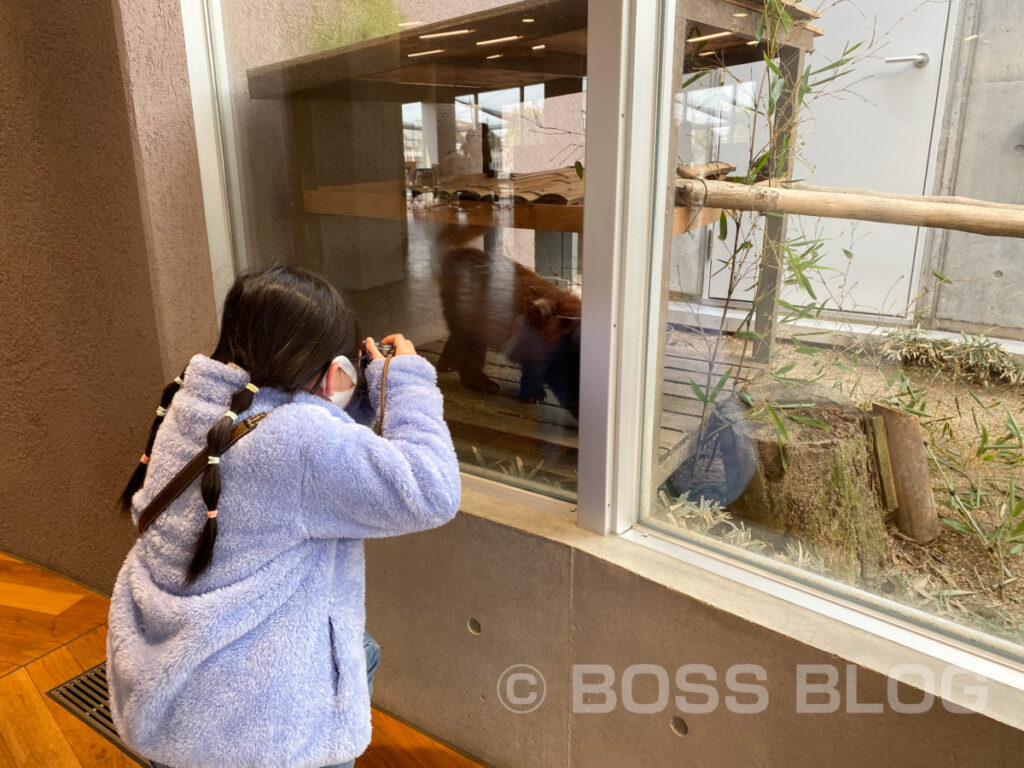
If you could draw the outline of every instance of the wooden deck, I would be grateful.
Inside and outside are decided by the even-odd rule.
[[[557,481],[561,479],[575,487],[578,456],[578,424],[575,418],[548,393],[545,401],[538,404],[521,403],[515,398],[519,388],[520,368],[496,352],[488,352],[485,373],[499,384],[501,391],[492,396],[465,389],[454,372],[438,373],[438,383],[445,397],[445,416],[461,459],[468,464],[503,464],[506,470],[511,468],[517,456],[522,462],[521,476],[527,474],[544,462],[534,477]],[[682,462],[692,449],[698,433],[703,406],[690,384],[691,379],[704,389],[709,369],[709,349],[701,333],[675,330],[671,332],[666,343],[662,388],[658,464],[654,473],[654,486],[660,485]],[[712,369],[712,387],[729,368],[738,369],[739,355],[735,344],[722,344]],[[419,346],[419,352],[436,364],[443,346],[442,340]],[[749,362],[744,363],[744,372],[749,373]]]
[[[132,767],[141,764],[45,694],[50,690],[102,662],[105,657],[106,623],[110,600],[46,570],[0,553],[0,768],[55,768]],[[373,741],[365,753],[356,760],[357,768],[479,768],[478,764],[381,711],[373,710]]]

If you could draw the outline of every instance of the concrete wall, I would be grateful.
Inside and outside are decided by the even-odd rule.
[[[196,148],[181,104],[187,104],[180,26],[174,14],[153,1],[141,5],[162,11],[146,16],[136,3],[122,37],[118,5],[107,0],[67,3],[44,0],[34,3],[6,3],[0,25],[0,165],[0,249],[0,325],[3,329],[0,362],[0,549],[36,562],[106,592],[134,538],[130,524],[113,512],[113,503],[141,453],[161,388],[195,351],[208,347],[216,331],[194,157]],[[133,77],[140,86],[129,101]]]
[[[1024,58],[1020,54],[1019,28],[1023,18],[1020,4],[1003,0],[961,0],[959,23],[951,41],[952,71],[940,162],[946,166],[938,176],[937,194],[959,195],[1006,203],[1024,204],[1024,187],[1020,182],[1024,169],[1024,118],[1019,107],[1024,103]],[[949,277],[953,284],[938,286],[931,311],[931,324],[943,329],[1024,339],[1024,243],[1021,239],[986,237],[959,232],[932,237],[933,249],[925,270],[936,269]]]
[[[796,714],[797,664],[833,664],[845,671],[845,661],[688,596],[568,543],[463,512],[453,522],[436,531],[367,543],[368,628],[382,646],[382,662],[375,679],[374,703],[496,768],[523,766],[609,768],[696,765],[718,768],[757,766],[813,767],[944,766],[1018,766],[1024,751],[1024,733],[979,715],[949,713],[937,702],[924,714],[898,714],[887,707],[882,714]],[[653,714],[632,714],[620,705],[608,714],[572,714],[571,673],[572,664],[609,664],[619,677],[630,664],[654,664],[670,671],[692,663],[710,664],[721,676],[732,664],[758,664],[766,669],[769,704],[761,714],[732,714],[724,705],[725,685],[716,686],[724,699],[711,714],[682,714],[688,733],[680,737],[672,728],[673,706]],[[496,697],[502,671],[515,664],[530,664],[543,674],[547,687],[543,703],[531,713],[511,713]],[[860,667],[855,678],[858,703],[887,702],[887,678]],[[657,700],[653,677],[636,677],[635,698],[639,703]],[[900,685],[900,701],[921,702],[921,693]],[[479,623],[479,634],[469,628],[470,619]]]

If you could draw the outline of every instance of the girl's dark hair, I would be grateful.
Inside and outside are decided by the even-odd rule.
[[[359,350],[360,328],[350,303],[325,277],[300,267],[274,266],[239,276],[224,301],[220,338],[211,358],[223,363],[233,363],[248,371],[251,385],[293,392],[305,387],[325,372],[334,357],[343,354],[355,360]],[[203,472],[200,492],[209,515],[185,577],[186,584],[191,584],[210,564],[217,533],[216,511],[221,489],[219,463],[209,463]],[[207,433],[207,449],[211,457],[220,457],[229,442],[234,420],[226,413]],[[146,463],[140,463],[120,498],[123,508],[130,511],[132,497],[145,479]],[[228,410],[239,415],[251,407],[254,396],[252,389],[244,387],[233,393]],[[177,380],[164,390],[160,409],[167,409],[181,382]],[[148,455],[163,417],[159,416],[153,424],[147,446]]]

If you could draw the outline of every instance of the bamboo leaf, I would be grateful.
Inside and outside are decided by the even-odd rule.
[[[699,385],[691,378],[689,381],[691,387],[696,396],[701,402],[705,403],[709,402],[707,395],[703,391]]]
[[[577,160],[574,165],[575,171],[578,177],[582,181],[584,178],[584,167],[581,161]]]
[[[728,219],[725,211],[723,210],[720,215],[719,224],[719,239],[724,242],[728,236]]]
[[[760,156],[752,169],[748,173],[746,179],[748,184],[753,184],[769,160],[770,155],[766,152]]]
[[[785,82],[781,77],[773,78],[771,88],[770,88],[767,112],[769,116],[773,115],[779,100],[781,97]]]
[[[782,419],[774,407],[770,404],[766,406],[776,425],[777,431],[780,438],[787,441],[789,440],[789,433]]]
[[[942,522],[951,528],[958,531],[969,534],[974,533],[972,529],[959,521],[944,517],[940,518]]]
[[[701,78],[713,70],[701,70],[686,80],[682,85],[682,89],[684,89],[698,81]]]
[[[710,402],[714,403],[721,392],[725,384],[732,374],[733,369],[731,366],[722,376],[712,391],[708,399]]]
[[[832,426],[826,422],[816,418],[810,417],[800,414],[789,414],[790,419],[799,423],[826,431],[832,430]]]
[[[759,340],[763,338],[763,334],[758,333],[750,331],[739,331],[734,334],[736,338],[747,340]]]

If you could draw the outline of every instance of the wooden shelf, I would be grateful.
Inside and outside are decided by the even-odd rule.
[[[406,202],[404,182],[393,181],[322,187],[303,191],[303,206],[306,214],[343,215],[458,224],[464,225],[582,233],[584,209],[582,205],[567,205],[524,203],[509,204],[464,200],[446,199],[426,207],[413,207]],[[673,216],[673,235],[696,229],[718,220],[721,209],[676,207]]]
[[[363,101],[450,103],[456,96],[543,83],[548,96],[582,91],[587,65],[587,0],[528,0],[421,26],[360,43],[250,69],[247,73],[250,98],[258,99],[296,96]],[[715,51],[716,55],[707,63],[731,65],[762,60],[763,47],[744,44],[755,37],[763,6],[760,0],[689,0],[686,9],[689,20],[703,32],[732,31],[733,37],[701,43],[701,52]],[[809,51],[821,29],[797,23],[787,44]],[[794,20],[805,23],[818,15],[786,0]],[[732,14],[738,7],[749,13],[739,18]],[[479,44],[493,39],[503,42]]]
[[[457,95],[541,83],[549,84],[560,93],[580,92],[586,72],[587,0],[530,0],[417,27],[369,41],[248,70],[249,93],[252,98],[281,98],[296,94],[329,98],[399,99],[405,101],[449,102]],[[478,45],[481,41],[500,40],[505,41]],[[445,34],[468,29],[465,34]]]

